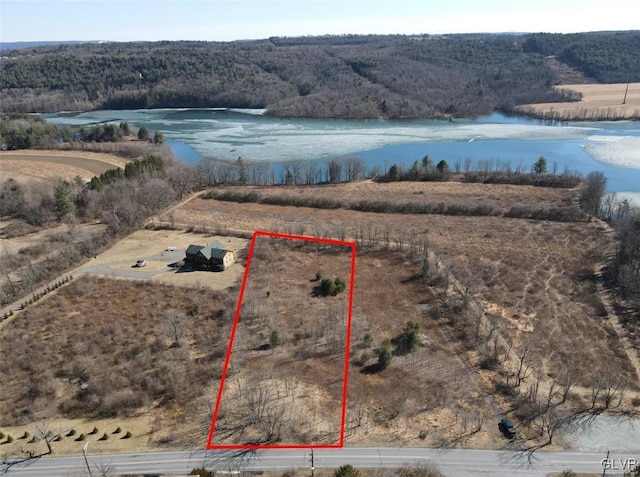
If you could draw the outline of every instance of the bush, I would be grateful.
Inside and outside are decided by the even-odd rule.
[[[326,296],[335,295],[335,291],[336,289],[335,284],[333,280],[329,278],[323,278],[320,284],[319,291],[321,296]]]
[[[75,435],[76,433],[75,429],[72,429],[68,431],[65,435],[66,437],[70,437]]]
[[[189,475],[192,475],[202,477],[214,477],[214,473],[211,471],[209,471],[204,468],[194,468],[190,473]]]
[[[97,440],[102,441],[104,441],[108,439],[108,437],[107,433],[103,433],[103,435]]]
[[[360,477],[360,472],[352,466],[349,464],[340,467],[334,471],[334,477]]]
[[[113,434],[117,434],[121,432],[121,428],[119,427],[118,427],[111,433]]]
[[[85,435],[82,433],[75,439],[73,440],[76,441],[83,441],[85,439]]]
[[[97,427],[94,427],[89,433],[88,431],[88,435],[94,435],[98,433],[98,431]]]
[[[378,362],[377,362],[379,370],[383,370],[387,368],[391,364],[392,358],[391,347],[389,342],[385,341],[377,352],[378,356]]]
[[[132,437],[132,435],[130,431],[128,431],[120,438],[123,439],[128,439]]]

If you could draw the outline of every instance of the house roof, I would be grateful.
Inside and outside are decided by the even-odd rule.
[[[203,246],[199,245],[195,245],[191,244],[186,250],[186,255],[194,255],[198,253],[199,251],[203,249]]]
[[[217,241],[215,241],[210,243],[205,246],[195,245],[190,245],[186,250],[186,255],[194,255],[200,253],[208,260],[212,258],[223,259],[225,255],[230,251],[225,249],[223,244]]]

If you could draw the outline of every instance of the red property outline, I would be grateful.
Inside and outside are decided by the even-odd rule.
[[[352,320],[352,312],[355,278],[356,242],[351,242],[328,239],[323,239],[305,236],[276,233],[255,230],[252,236],[245,271],[243,278],[231,332],[215,406],[206,448],[207,450],[220,449],[327,449],[344,447],[344,440],[346,413],[348,382],[349,356]],[[320,445],[212,445],[215,426],[219,410],[236,331],[239,320],[243,299],[254,250],[255,242],[258,236],[298,240],[344,246],[348,246],[352,249],[348,308],[344,366],[343,393],[341,407],[341,417],[340,436],[338,444]]]

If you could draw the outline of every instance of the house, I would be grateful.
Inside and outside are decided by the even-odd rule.
[[[195,268],[205,268],[214,271],[222,271],[229,267],[235,260],[234,251],[226,249],[222,243],[215,241],[204,246],[191,244],[186,250],[186,254],[185,263],[190,265]]]

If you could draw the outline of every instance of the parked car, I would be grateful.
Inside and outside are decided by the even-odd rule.
[[[515,439],[516,437],[516,431],[513,425],[509,419],[505,418],[504,418],[499,422],[499,427],[501,431],[505,436],[506,437],[510,439]]]
[[[135,267],[139,267],[138,268],[146,266],[147,262],[144,260],[137,260],[135,266]]]
[[[176,247],[174,246],[168,246],[166,249],[166,251],[176,251]]]

